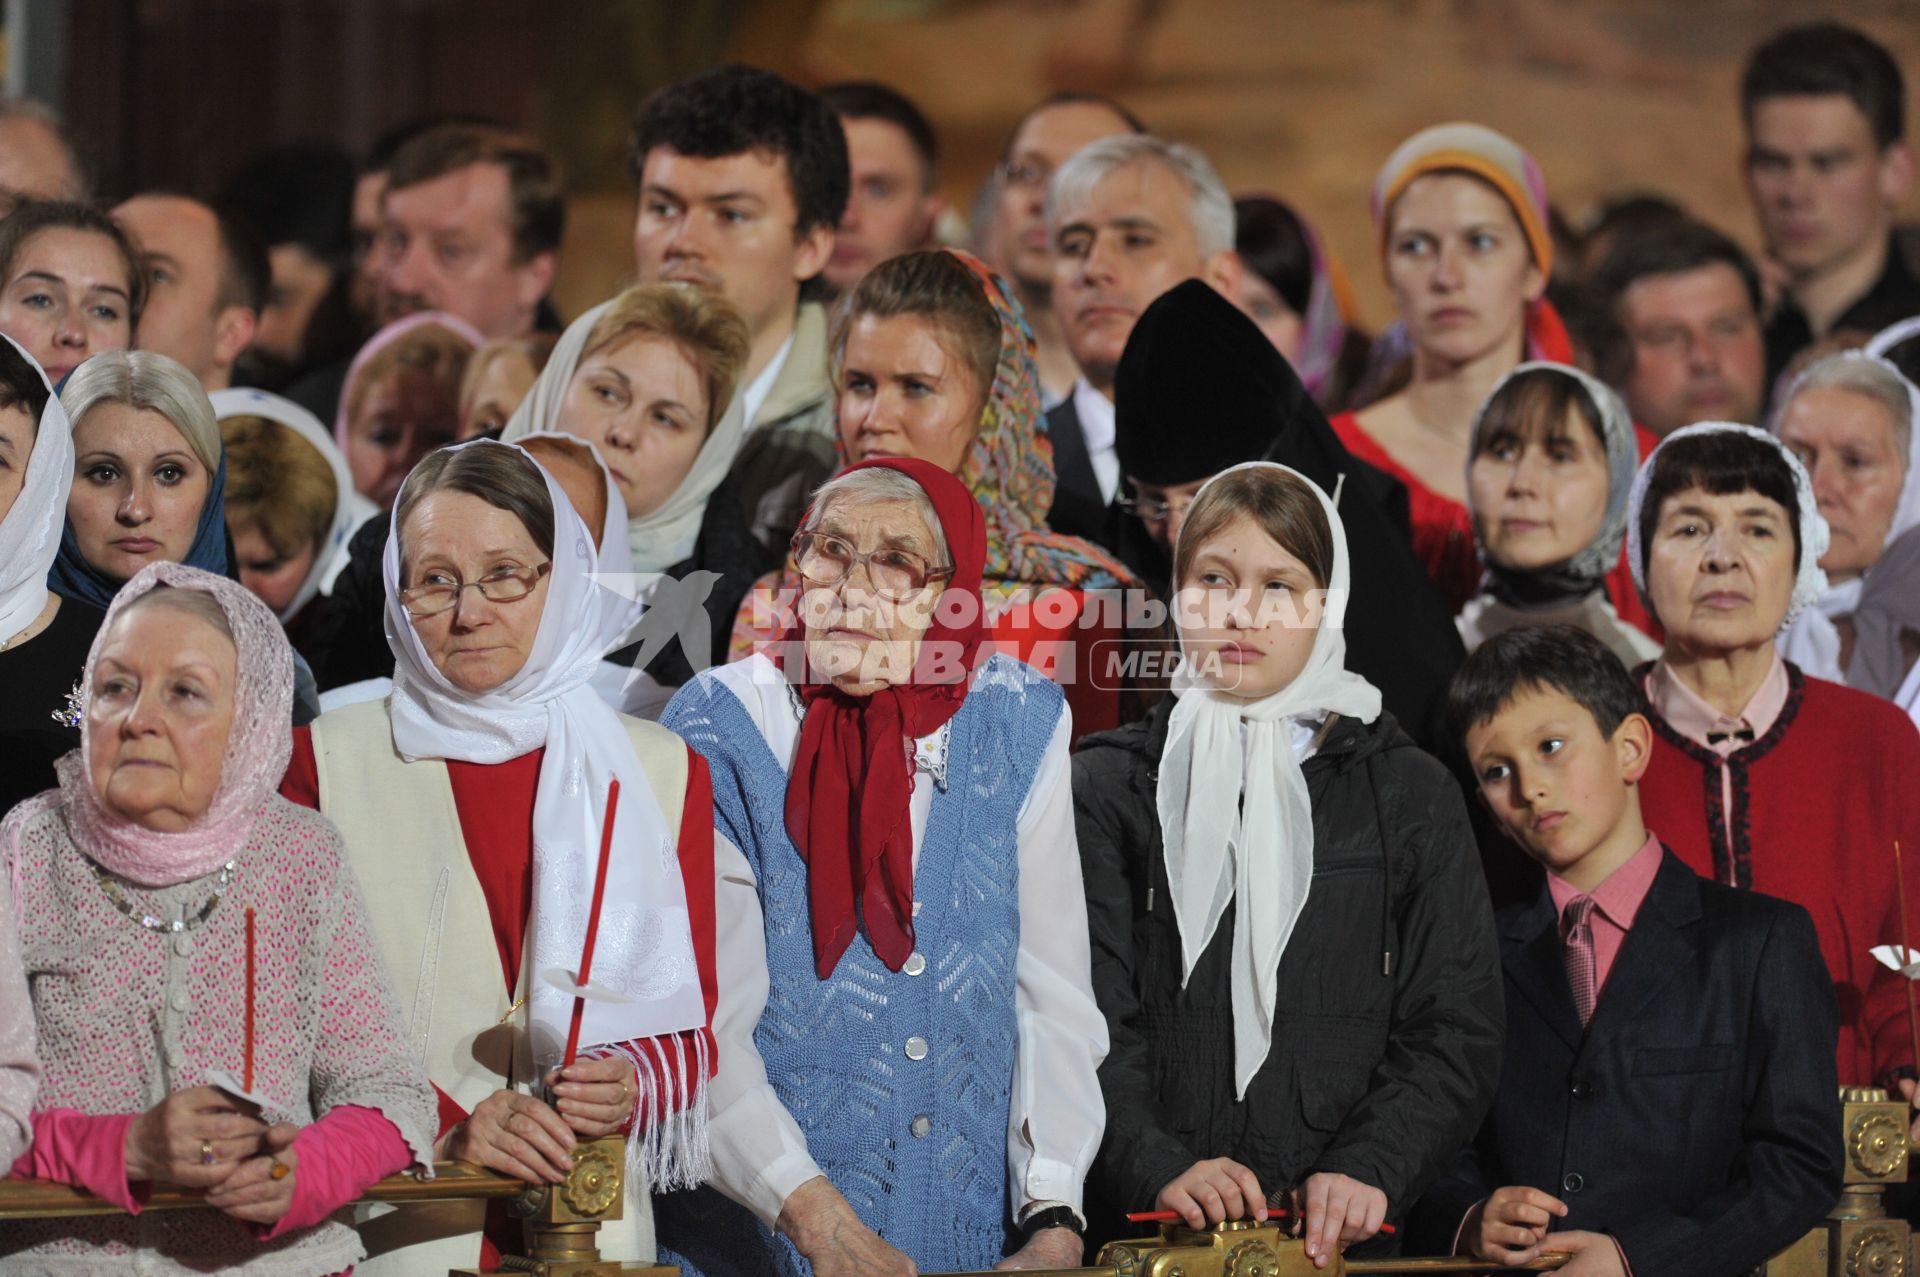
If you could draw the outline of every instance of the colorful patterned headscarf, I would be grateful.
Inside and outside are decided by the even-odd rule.
[[[983,507],[987,530],[986,580],[990,584],[1020,583],[1090,589],[1115,588],[1132,582],[1131,573],[1116,559],[1090,541],[1051,532],[1045,527],[1056,485],[1052,446],[1044,431],[1034,334],[1009,284],[978,258],[960,249],[948,250],[975,273],[1001,324],[1000,356],[976,437],[957,475]]]
[[[1001,324],[1000,354],[977,434],[956,475],[977,500],[985,520],[986,554],[981,586],[991,613],[998,602],[1025,587],[1112,589],[1135,585],[1135,578],[1120,561],[1090,541],[1049,531],[1046,524],[1056,485],[1052,446],[1044,431],[1033,333],[1010,286],[982,261],[961,249],[946,249],[975,273]],[[790,559],[780,572],[762,577],[742,602],[729,645],[730,659],[741,659],[761,644],[779,639],[786,629],[779,600],[797,600],[805,589]],[[837,473],[852,464],[836,426]]]

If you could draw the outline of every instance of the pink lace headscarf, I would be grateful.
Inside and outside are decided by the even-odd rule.
[[[291,757],[291,711],[294,675],[291,649],[276,615],[250,591],[229,579],[180,564],[161,562],[145,567],[118,592],[94,641],[82,679],[81,748],[58,761],[57,775],[70,833],[81,851],[104,868],[143,887],[165,887],[205,876],[236,857],[247,844],[261,807],[273,798]],[[137,599],[161,585],[210,594],[223,610],[235,642],[237,676],[233,694],[233,715],[219,783],[207,810],[189,829],[177,832],[152,831],[108,807],[95,789],[87,762],[93,730],[88,712],[94,693],[95,668],[105,641],[119,616]]]

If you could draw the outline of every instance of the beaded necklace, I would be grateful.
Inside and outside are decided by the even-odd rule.
[[[127,896],[121,887],[103,867],[94,866],[97,879],[109,901],[121,912],[150,930],[165,933],[179,933],[195,930],[207,921],[225,895],[237,863],[230,859],[220,870],[210,896],[197,910],[174,919],[163,919],[145,911]]]

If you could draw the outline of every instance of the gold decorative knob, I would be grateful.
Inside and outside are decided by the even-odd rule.
[[[1884,1088],[1855,1086],[1844,1086],[1840,1088],[1841,1103],[1884,1103],[1889,1101],[1889,1094]]]
[[[1278,1256],[1264,1241],[1250,1240],[1234,1246],[1228,1253],[1226,1264],[1226,1277],[1278,1277],[1279,1267]]]
[[[1139,1272],[1140,1256],[1132,1247],[1115,1243],[1104,1247],[1098,1257],[1098,1262],[1103,1265],[1110,1265],[1113,1269],[1116,1277],[1137,1277]]]
[[[1856,1236],[1848,1251],[1845,1271],[1848,1277],[1905,1277],[1906,1261],[1901,1237],[1895,1230],[1885,1227],[1877,1227],[1862,1231]]]
[[[611,1207],[621,1191],[622,1168],[604,1147],[593,1145],[576,1146],[573,1169],[562,1187],[563,1199],[571,1210],[582,1216],[591,1217],[603,1214]]]
[[[1847,1145],[1850,1158],[1858,1169],[1868,1176],[1877,1179],[1888,1176],[1898,1169],[1905,1154],[1908,1131],[1900,1122],[1884,1110],[1872,1110],[1860,1115],[1850,1126],[1847,1135]]]

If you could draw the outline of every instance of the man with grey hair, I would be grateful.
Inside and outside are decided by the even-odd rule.
[[[55,110],[33,99],[0,95],[0,216],[24,199],[82,200],[86,195],[86,184],[79,160]]]
[[[1120,358],[1139,315],[1158,297],[1186,279],[1197,278],[1232,299],[1242,269],[1234,248],[1234,213],[1231,197],[1208,160],[1194,148],[1143,133],[1105,137],[1078,150],[1053,174],[1045,211],[1055,254],[1052,302],[1080,375],[1069,397],[1047,415],[1059,481],[1049,523],[1055,531],[1087,538],[1111,547],[1117,542],[1117,518],[1113,509],[1122,481],[1115,446],[1113,383]]]

